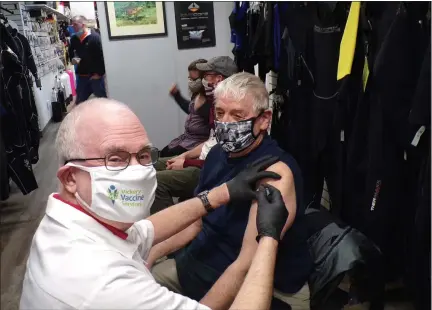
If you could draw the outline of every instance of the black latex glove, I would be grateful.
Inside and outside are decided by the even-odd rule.
[[[278,241],[280,240],[281,233],[288,217],[288,213],[280,191],[276,188],[268,184],[260,186],[258,193],[258,206],[256,222],[258,231],[257,242],[261,236],[266,236],[271,237]]]
[[[232,202],[253,200],[257,199],[256,183],[262,179],[268,178],[277,179],[281,178],[279,174],[273,172],[267,171],[262,171],[279,161],[279,157],[275,156],[268,155],[261,158],[249,165],[247,167],[231,180],[226,183],[228,189],[231,203]]]

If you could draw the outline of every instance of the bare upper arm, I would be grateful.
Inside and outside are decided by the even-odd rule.
[[[275,187],[280,191],[285,203],[285,205],[289,213],[288,218],[283,230],[283,235],[292,225],[296,215],[296,196],[293,175],[290,168],[284,162],[279,162],[267,168],[267,171],[272,171],[277,173],[281,176],[281,180],[268,179],[262,180],[259,184],[267,183]],[[257,248],[256,236],[258,234],[256,225],[257,207],[257,203],[255,200],[252,204],[249,215],[248,222],[244,236],[241,250],[237,261],[246,268],[249,268],[253,257]]]
[[[284,201],[287,209],[289,213],[287,221],[282,232],[283,236],[292,225],[296,215],[297,206],[296,205],[296,194],[295,189],[294,178],[291,170],[286,164],[282,162],[278,162],[267,169],[267,171],[271,171],[277,173],[281,176],[280,180],[269,179],[261,180],[260,184],[266,183],[271,185],[275,187],[280,191]]]

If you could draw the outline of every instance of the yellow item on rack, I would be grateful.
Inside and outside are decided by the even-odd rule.
[[[363,91],[365,92],[369,76],[370,71],[369,70],[368,61],[367,56],[365,56],[365,60],[364,64],[362,77],[363,87]]]
[[[351,73],[352,66],[355,52],[356,43],[358,28],[360,12],[360,2],[352,2],[347,20],[341,42],[340,47],[338,67],[337,76],[337,80],[340,80]]]

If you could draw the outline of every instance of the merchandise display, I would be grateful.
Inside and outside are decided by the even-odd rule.
[[[22,12],[23,20],[23,24],[25,28],[24,33],[31,45],[32,51],[35,56],[35,60],[39,76],[41,77],[51,72],[55,72],[57,69],[57,59],[60,58],[65,65],[65,50],[64,45],[59,38],[59,31],[56,20],[48,17],[46,12],[42,11],[40,16],[36,17],[31,17],[30,12],[23,10]]]

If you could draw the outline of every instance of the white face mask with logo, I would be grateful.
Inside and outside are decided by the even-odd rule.
[[[150,210],[155,198],[155,193],[157,186],[156,171],[152,165],[148,166],[136,165],[129,166],[125,169],[118,171],[113,171],[107,170],[105,166],[91,167],[87,167],[68,163],[67,165],[75,167],[88,172],[91,178],[92,201],[90,206],[76,192],[75,196],[78,202],[99,216],[105,219],[125,223],[133,223],[143,219],[150,215]]]

